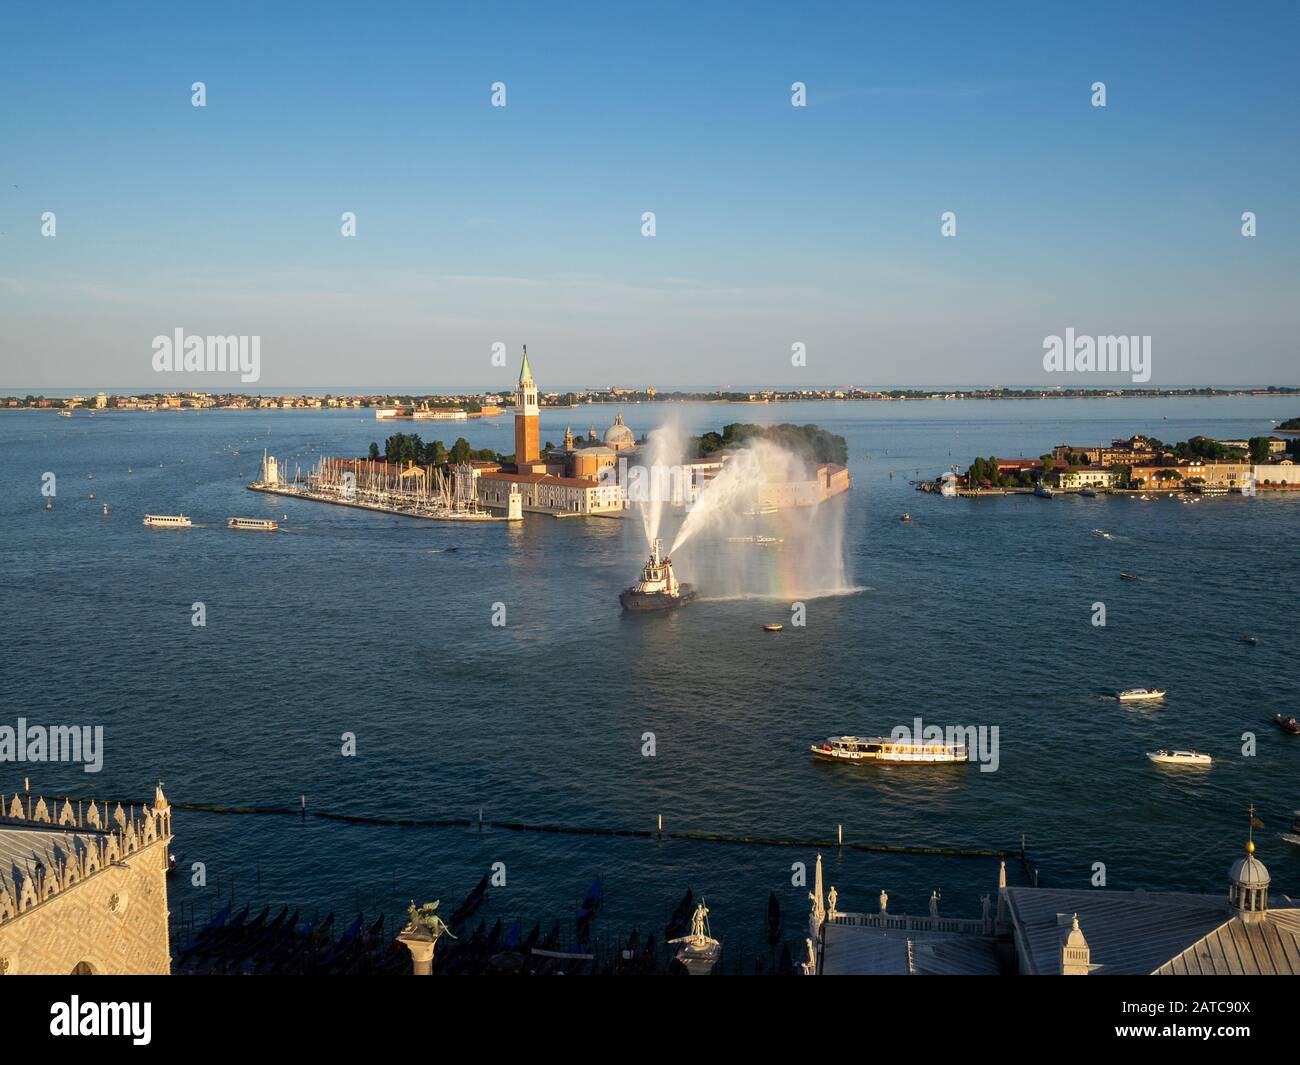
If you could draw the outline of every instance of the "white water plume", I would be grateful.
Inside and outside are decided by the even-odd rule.
[[[716,477],[705,487],[687,515],[673,542],[670,554],[702,529],[732,524],[738,519],[760,510],[765,486],[771,484],[790,483],[808,479],[809,475],[802,461],[785,449],[763,440],[754,440],[746,447],[732,454]]]
[[[664,507],[668,504],[672,493],[664,486],[673,468],[679,469],[684,445],[680,429],[676,422],[670,422],[650,432],[645,453],[648,468],[644,471],[647,475],[649,483],[641,486],[641,491],[633,494],[638,496],[647,543],[652,544],[659,535]]]
[[[732,453],[717,476],[704,489],[686,515],[671,545],[670,556],[689,543],[681,569],[694,581],[704,598],[775,598],[787,601],[848,594],[863,590],[850,581],[844,554],[845,525],[848,513],[848,497],[838,496],[813,505],[793,506],[792,497],[807,498],[819,473],[793,453],[768,441],[757,440]],[[774,511],[764,501],[778,501],[783,505]]]

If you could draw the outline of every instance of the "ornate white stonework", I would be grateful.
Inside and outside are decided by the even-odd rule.
[[[43,798],[15,795],[6,807],[0,800],[0,841],[5,859],[0,871],[0,971],[12,974],[67,974],[80,964],[97,973],[167,974],[170,970],[166,877],[171,830],[170,807],[159,785],[153,804],[131,809],[104,804],[63,801],[54,812]]]

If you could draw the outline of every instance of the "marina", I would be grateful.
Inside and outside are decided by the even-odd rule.
[[[275,457],[264,454],[260,479],[247,485],[250,490],[421,519],[454,522],[496,522],[522,520],[522,510],[516,507],[503,514],[495,514],[480,505],[439,469],[426,470],[416,467],[394,470],[386,463],[364,460],[341,460],[321,457],[305,477],[298,468],[292,480],[283,479],[281,465]]]

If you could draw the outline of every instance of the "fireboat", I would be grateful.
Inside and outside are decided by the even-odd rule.
[[[641,579],[634,585],[624,590],[620,595],[620,601],[624,609],[630,611],[656,610],[675,608],[696,598],[695,589],[689,584],[679,582],[674,573],[671,559],[663,556],[661,539],[656,538],[653,542],[649,559],[642,572]]]

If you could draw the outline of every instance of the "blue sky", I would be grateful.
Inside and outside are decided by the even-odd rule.
[[[263,386],[501,386],[514,376],[519,345],[528,343],[541,385],[1118,384],[1043,374],[1043,337],[1064,332],[1152,335],[1154,385],[1300,382],[1297,337],[1300,7],[1294,4],[564,5],[377,4],[42,6],[10,11],[0,43],[0,389],[22,386],[162,388],[149,366],[152,337],[173,332],[261,335]],[[808,107],[790,107],[791,82],[807,83]],[[339,236],[341,212],[357,213],[358,236]],[[490,365],[493,342],[510,346],[510,367]],[[957,237],[940,237],[941,212],[957,213]],[[1256,212],[1260,235],[1242,238],[1240,215]],[[191,82],[207,83],[207,107],[190,106]],[[490,107],[490,85],[506,82],[508,106]],[[1091,83],[1106,82],[1107,108],[1090,106]],[[656,212],[657,236],[641,237],[641,212]],[[44,211],[57,214],[57,237],[40,235]],[[790,365],[792,343],[807,345],[807,366]]]

